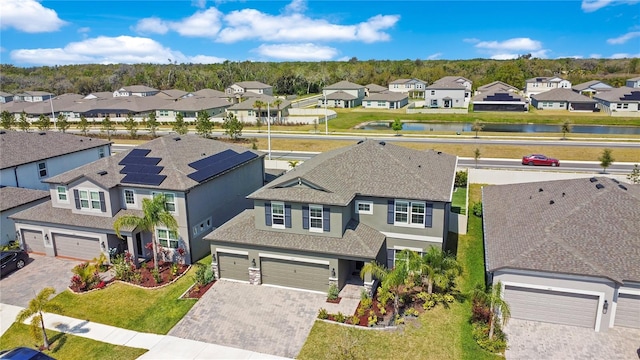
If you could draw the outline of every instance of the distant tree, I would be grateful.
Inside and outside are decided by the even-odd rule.
[[[110,141],[113,134],[115,133],[116,129],[114,123],[111,121],[109,116],[108,115],[102,120],[101,125],[101,132],[105,132],[109,141]]]
[[[474,152],[475,167],[478,168],[478,162],[481,156],[481,153],[479,148],[476,148]]]
[[[159,126],[157,119],[155,110],[152,110],[149,115],[147,120],[146,121],[146,127],[150,132],[152,137],[156,138],[156,132]]]
[[[566,134],[571,132],[572,126],[570,121],[566,120],[565,120],[562,125],[561,128],[563,135],[562,139],[565,140],[566,140]]]
[[[9,111],[4,110],[0,115],[0,118],[1,124],[4,129],[8,129],[8,130],[15,126],[16,121],[15,120],[15,116],[11,113],[7,112]]]
[[[175,117],[175,120],[172,126],[172,130],[181,135],[187,134],[188,132],[188,125],[189,124],[185,123],[183,114],[180,112],[178,112]]]
[[[51,121],[49,117],[43,114],[41,114],[36,122],[36,125],[39,131],[48,131],[51,127]]]
[[[400,136],[400,131],[401,131],[403,126],[402,121],[398,118],[396,118],[392,124],[391,126],[394,131],[396,132],[396,136]]]
[[[606,173],[606,169],[612,165],[615,160],[612,156],[612,151],[609,149],[605,148],[602,153],[600,157],[597,159],[600,161],[600,165],[603,169],[603,173]]]
[[[43,312],[50,311],[56,311],[60,310],[60,306],[52,302],[50,298],[55,293],[55,289],[51,287],[46,287],[39,292],[34,298],[30,300],[28,306],[19,312],[16,318],[16,322],[22,323],[31,317],[30,332],[36,341],[43,341],[43,347],[49,349],[50,347],[49,340],[45,330],[43,315]]]
[[[283,100],[279,98],[278,98],[272,103],[277,109],[277,123],[280,124],[281,122],[281,116],[280,107],[282,104]]]
[[[242,135],[243,124],[237,118],[233,113],[230,112],[226,114],[222,126],[224,130],[225,135],[228,135],[231,139],[236,140]]]
[[[137,137],[137,133],[139,125],[138,124],[131,113],[129,113],[126,120],[123,123],[123,125],[127,131],[129,131],[130,136],[134,139]]]
[[[210,137],[213,129],[213,124],[210,119],[210,117],[207,111],[205,110],[197,112],[196,124],[195,129],[196,127],[196,133],[206,138]]]
[[[24,110],[23,110],[20,115],[18,123],[18,127],[23,131],[28,132],[30,128],[30,124],[28,120],[27,121],[27,116]]]
[[[69,129],[71,125],[68,120],[67,116],[61,113],[59,113],[57,117],[56,126],[58,130],[63,132],[64,134]]]
[[[483,130],[484,126],[481,121],[477,120],[475,120],[471,127],[471,130],[475,132],[475,138],[478,138],[478,132]]]
[[[639,164],[635,164],[633,169],[632,169],[631,173],[627,175],[627,179],[631,181],[634,184],[640,184],[640,169],[638,165]]]
[[[88,134],[89,128],[89,123],[87,119],[84,115],[80,115],[80,120],[77,125],[77,127],[82,133],[82,134],[86,136]]]
[[[258,129],[258,132],[260,132],[260,129],[262,125],[261,114],[261,109],[266,106],[266,103],[260,100],[256,100],[253,105],[253,107],[257,109],[256,120],[256,125]]]

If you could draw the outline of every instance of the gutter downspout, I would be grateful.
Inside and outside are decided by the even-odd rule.
[[[15,166],[13,170],[14,170],[14,175],[16,187],[20,187],[18,182],[17,171],[17,166]]]

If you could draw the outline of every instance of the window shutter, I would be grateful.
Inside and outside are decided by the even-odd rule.
[[[329,232],[330,230],[330,208],[328,207],[323,207],[323,231]]]
[[[433,205],[432,203],[428,203],[426,204],[425,215],[425,227],[432,227],[433,209]]]
[[[271,206],[270,202],[265,202],[264,206],[265,208],[265,222],[266,226],[272,226]]]
[[[291,205],[285,205],[285,227],[287,228],[291,228]]]
[[[101,209],[102,212],[106,212],[106,205],[104,192],[99,192],[99,196]]]
[[[393,249],[387,249],[387,268],[389,269],[393,269],[394,265],[395,255],[395,250]]]
[[[304,206],[302,207],[303,217],[303,229],[309,229],[309,208],[308,206]]]
[[[394,224],[394,200],[388,200],[388,206],[387,223],[390,224]]]
[[[76,209],[80,209],[81,207],[79,195],[79,191],[76,189],[73,190],[75,203]]]

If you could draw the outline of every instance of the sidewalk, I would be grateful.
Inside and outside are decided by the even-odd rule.
[[[44,313],[45,328],[108,343],[130,347],[148,349],[147,353],[143,354],[139,359],[266,359],[286,359],[281,357],[230,347],[184,339],[172,336],[138,332],[134,331],[72,318],[55,314]],[[13,324],[17,315],[23,308],[6,304],[0,304],[0,336]]]

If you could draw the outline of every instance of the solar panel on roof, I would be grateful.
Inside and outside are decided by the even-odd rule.
[[[238,153],[230,149],[221,152],[199,160],[193,162],[188,164],[191,167],[197,170],[200,170],[207,166],[219,161],[238,155]]]
[[[218,161],[207,166],[191,174],[187,175],[190,178],[195,181],[200,182],[217,175],[252,159],[257,157],[257,155],[251,152],[244,152],[235,156]]]
[[[127,157],[132,156],[139,156],[143,157],[147,155],[151,152],[151,150],[145,149],[132,149],[127,156]]]
[[[163,182],[166,177],[165,175],[152,174],[134,173],[130,173],[123,178],[121,182],[124,183],[146,185],[150,185],[159,186]]]
[[[162,171],[164,167],[160,166],[148,165],[130,164],[124,166],[120,171],[121,174],[137,173],[158,174]]]
[[[156,165],[162,160],[161,158],[149,157],[141,157],[135,156],[137,157],[126,157],[122,160],[119,163],[119,165]]]
[[[636,100],[640,100],[640,91],[632,91],[631,94],[626,94],[622,97],[619,99],[623,101]]]

